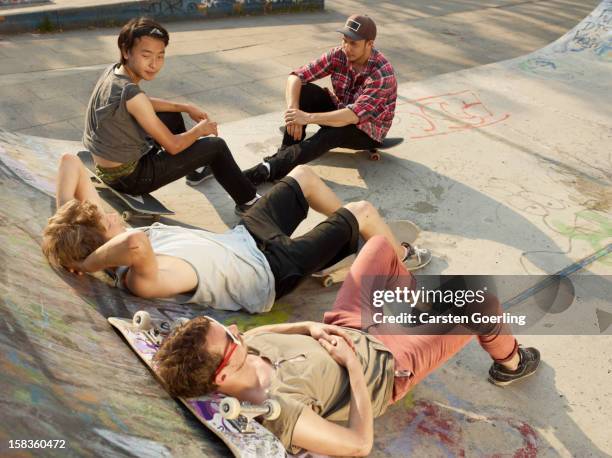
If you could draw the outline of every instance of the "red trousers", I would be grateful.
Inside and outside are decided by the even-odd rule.
[[[411,328],[401,328],[402,332],[392,333],[386,326],[373,324],[371,317],[373,290],[392,290],[399,286],[409,285],[414,288],[415,280],[399,260],[393,248],[383,236],[376,236],[369,240],[361,250],[338,294],[332,310],[324,315],[324,323],[360,329],[367,329],[369,333],[376,336],[392,352],[395,363],[395,376],[392,402],[398,401],[415,385],[465,346],[475,334],[460,326],[455,326],[450,333],[433,335],[409,334]],[[516,339],[511,335],[506,325],[500,324],[495,326],[490,334],[478,336],[479,343],[495,362],[504,362],[510,360],[518,350]],[[501,315],[501,308],[498,300],[489,294],[486,299],[494,310]]]

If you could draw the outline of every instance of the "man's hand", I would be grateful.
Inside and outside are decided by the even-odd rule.
[[[354,350],[347,344],[346,340],[338,336],[328,336],[317,339],[321,346],[327,350],[331,357],[339,364],[347,368],[352,364],[358,362]]]
[[[206,136],[211,135],[218,136],[217,123],[209,120],[205,119],[199,122],[195,127],[197,131],[199,136]]]
[[[310,113],[305,112],[295,108],[290,108],[285,111],[285,124],[287,125],[292,124],[296,124],[300,126],[309,124]]]
[[[66,269],[73,274],[82,275],[87,272],[87,271],[84,266],[84,261],[75,261],[69,266],[65,266]]]
[[[354,344],[350,336],[344,329],[339,326],[326,324],[315,322],[309,322],[308,327],[308,331],[311,336],[316,340],[323,339],[330,342],[332,338],[340,338],[344,339],[349,347],[354,350]]]
[[[186,112],[190,117],[193,121],[198,122],[206,120],[208,120],[208,116],[207,113],[197,107],[193,105],[188,105]]]
[[[287,134],[291,136],[296,141],[300,141],[302,138],[302,134],[303,128],[301,125],[293,123],[288,123],[290,124],[286,124],[286,128]]]

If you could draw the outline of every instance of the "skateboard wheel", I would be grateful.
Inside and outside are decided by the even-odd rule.
[[[131,220],[133,216],[132,212],[128,211],[124,211],[123,213],[122,211],[122,216],[123,220],[127,222]]]
[[[148,330],[152,328],[152,321],[149,313],[141,310],[134,314],[133,319],[133,324],[140,330],[144,331]]]
[[[239,400],[235,398],[231,397],[225,397],[221,402],[219,407],[222,415],[224,418],[229,420],[236,419],[240,415],[241,407]]]
[[[281,407],[278,401],[277,401],[273,399],[269,399],[264,402],[264,406],[268,407],[269,410],[267,414],[264,415],[264,419],[272,421],[276,419],[280,416],[281,411]]]
[[[321,279],[321,283],[323,287],[328,288],[333,286],[333,278],[330,276],[323,276]]]
[[[369,159],[373,161],[377,161],[381,160],[381,153],[375,150],[370,150],[369,153]]]

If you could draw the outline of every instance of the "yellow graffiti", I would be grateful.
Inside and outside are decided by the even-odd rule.
[[[274,305],[274,310],[264,314],[234,317],[229,320],[236,324],[241,331],[244,332],[255,327],[269,324],[284,323],[289,321],[293,310],[293,306],[286,304],[278,304],[278,303]]]

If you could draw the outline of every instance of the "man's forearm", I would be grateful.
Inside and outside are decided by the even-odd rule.
[[[341,127],[352,124],[356,124],[360,121],[353,111],[347,108],[343,108],[335,111],[319,113],[309,113],[308,118],[308,123],[313,124],[324,125],[334,127]]]
[[[351,391],[351,398],[349,416],[349,423],[348,427],[364,440],[370,447],[373,442],[373,414],[371,400],[367,388],[362,368],[357,358],[355,358],[346,366],[349,376]]]
[[[310,333],[309,328],[309,324],[312,322],[306,321],[304,322],[288,323],[259,326],[248,331],[244,334],[257,334],[267,332],[277,333],[284,334],[302,334],[307,335]]]
[[[149,99],[154,108],[155,112],[186,112],[188,109],[188,104],[181,103],[169,101],[164,99],[149,97]]]
[[[85,272],[96,272],[107,268],[121,266],[126,266],[130,267],[134,262],[135,257],[140,248],[131,238],[133,234],[126,232],[112,238],[89,255],[83,262],[82,267]]]
[[[299,108],[299,101],[301,92],[302,84],[301,80],[298,76],[294,75],[290,75],[287,82],[286,89],[286,98],[287,108]]]

